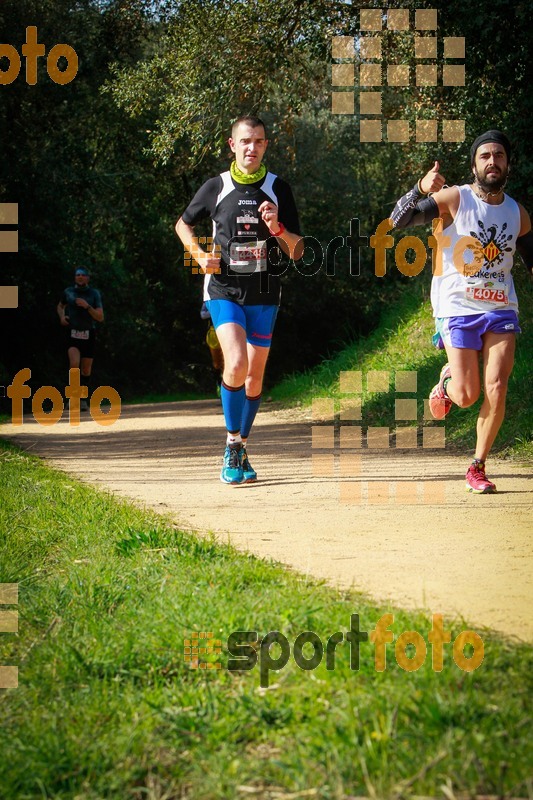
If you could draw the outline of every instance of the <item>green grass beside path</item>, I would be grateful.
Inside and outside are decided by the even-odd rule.
[[[370,632],[385,611],[394,612],[393,632],[418,631],[426,641],[431,622],[424,616],[378,607],[357,593],[341,593],[280,567],[177,529],[172,522],[84,485],[3,443],[0,447],[0,583],[19,583],[19,633],[0,634],[0,665],[19,665],[19,689],[0,690],[0,796],[8,800],[47,798],[57,800],[178,800],[233,800],[241,798],[320,798],[442,796],[453,799],[459,792],[520,797],[530,796],[531,722],[527,717],[527,703],[533,665],[530,647],[477,630],[484,638],[485,658],[478,670],[468,673],[458,669],[446,644],[443,672],[432,672],[430,645],[424,665],[414,672],[403,671],[394,660],[394,645],[387,645],[387,669],[382,673],[374,669],[374,644],[361,642],[359,670],[351,670],[348,644],[338,644],[335,671],[327,671],[324,660],[313,672],[300,669],[291,658],[296,635],[313,630],[324,644],[332,633],[349,629],[351,614],[359,613],[361,629]],[[235,630],[281,631],[290,643],[291,657],[285,669],[271,673],[269,689],[260,688],[259,667],[243,672],[228,672],[227,637]],[[194,631],[212,631],[223,645],[220,670],[191,670],[183,658],[184,637]],[[468,624],[455,621],[451,626],[452,641]]]

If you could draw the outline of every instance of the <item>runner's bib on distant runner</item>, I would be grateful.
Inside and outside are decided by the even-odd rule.
[[[89,338],[90,331],[88,330],[78,330],[72,329],[71,332],[71,338],[77,339],[80,340],[88,340]]]
[[[253,241],[245,243],[230,243],[230,267],[232,271],[247,274],[266,271],[267,267],[267,248],[266,241]]]

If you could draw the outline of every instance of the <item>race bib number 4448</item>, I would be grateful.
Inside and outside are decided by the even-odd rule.
[[[267,250],[266,241],[252,241],[245,243],[231,243],[230,248],[230,267],[233,271],[248,274],[256,272],[261,272],[267,270]]]

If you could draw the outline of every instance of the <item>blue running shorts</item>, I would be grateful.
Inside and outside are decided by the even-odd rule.
[[[215,330],[224,323],[234,323],[240,325],[246,332],[247,342],[253,345],[264,347],[270,347],[278,309],[278,305],[241,305],[232,301],[221,299],[206,301]]]
[[[463,349],[481,350],[483,345],[482,337],[486,332],[521,334],[517,313],[513,310],[496,309],[482,314],[476,314],[465,316],[440,317],[435,320],[437,333],[434,337],[434,343],[439,349],[438,337],[447,346]]]

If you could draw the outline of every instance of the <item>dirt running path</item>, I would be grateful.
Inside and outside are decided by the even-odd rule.
[[[533,477],[529,470],[491,459],[491,474],[497,481],[499,493],[492,496],[474,496],[464,492],[465,459],[451,456],[444,451],[362,450],[362,478],[348,482],[335,477],[315,477],[312,464],[311,423],[282,412],[265,411],[258,415],[249,454],[260,478],[257,483],[233,488],[218,482],[223,425],[220,407],[215,400],[125,407],[118,422],[106,429],[85,418],[78,429],[69,426],[66,416],[57,425],[45,428],[26,416],[22,427],[2,426],[1,433],[13,442],[75,476],[174,515],[186,529],[215,532],[219,538],[263,557],[270,557],[339,586],[352,587],[401,606],[462,616],[478,627],[487,626],[529,641],[533,640],[533,593],[532,589]],[[360,490],[360,499],[340,493]],[[378,496],[392,486],[390,497]]]

